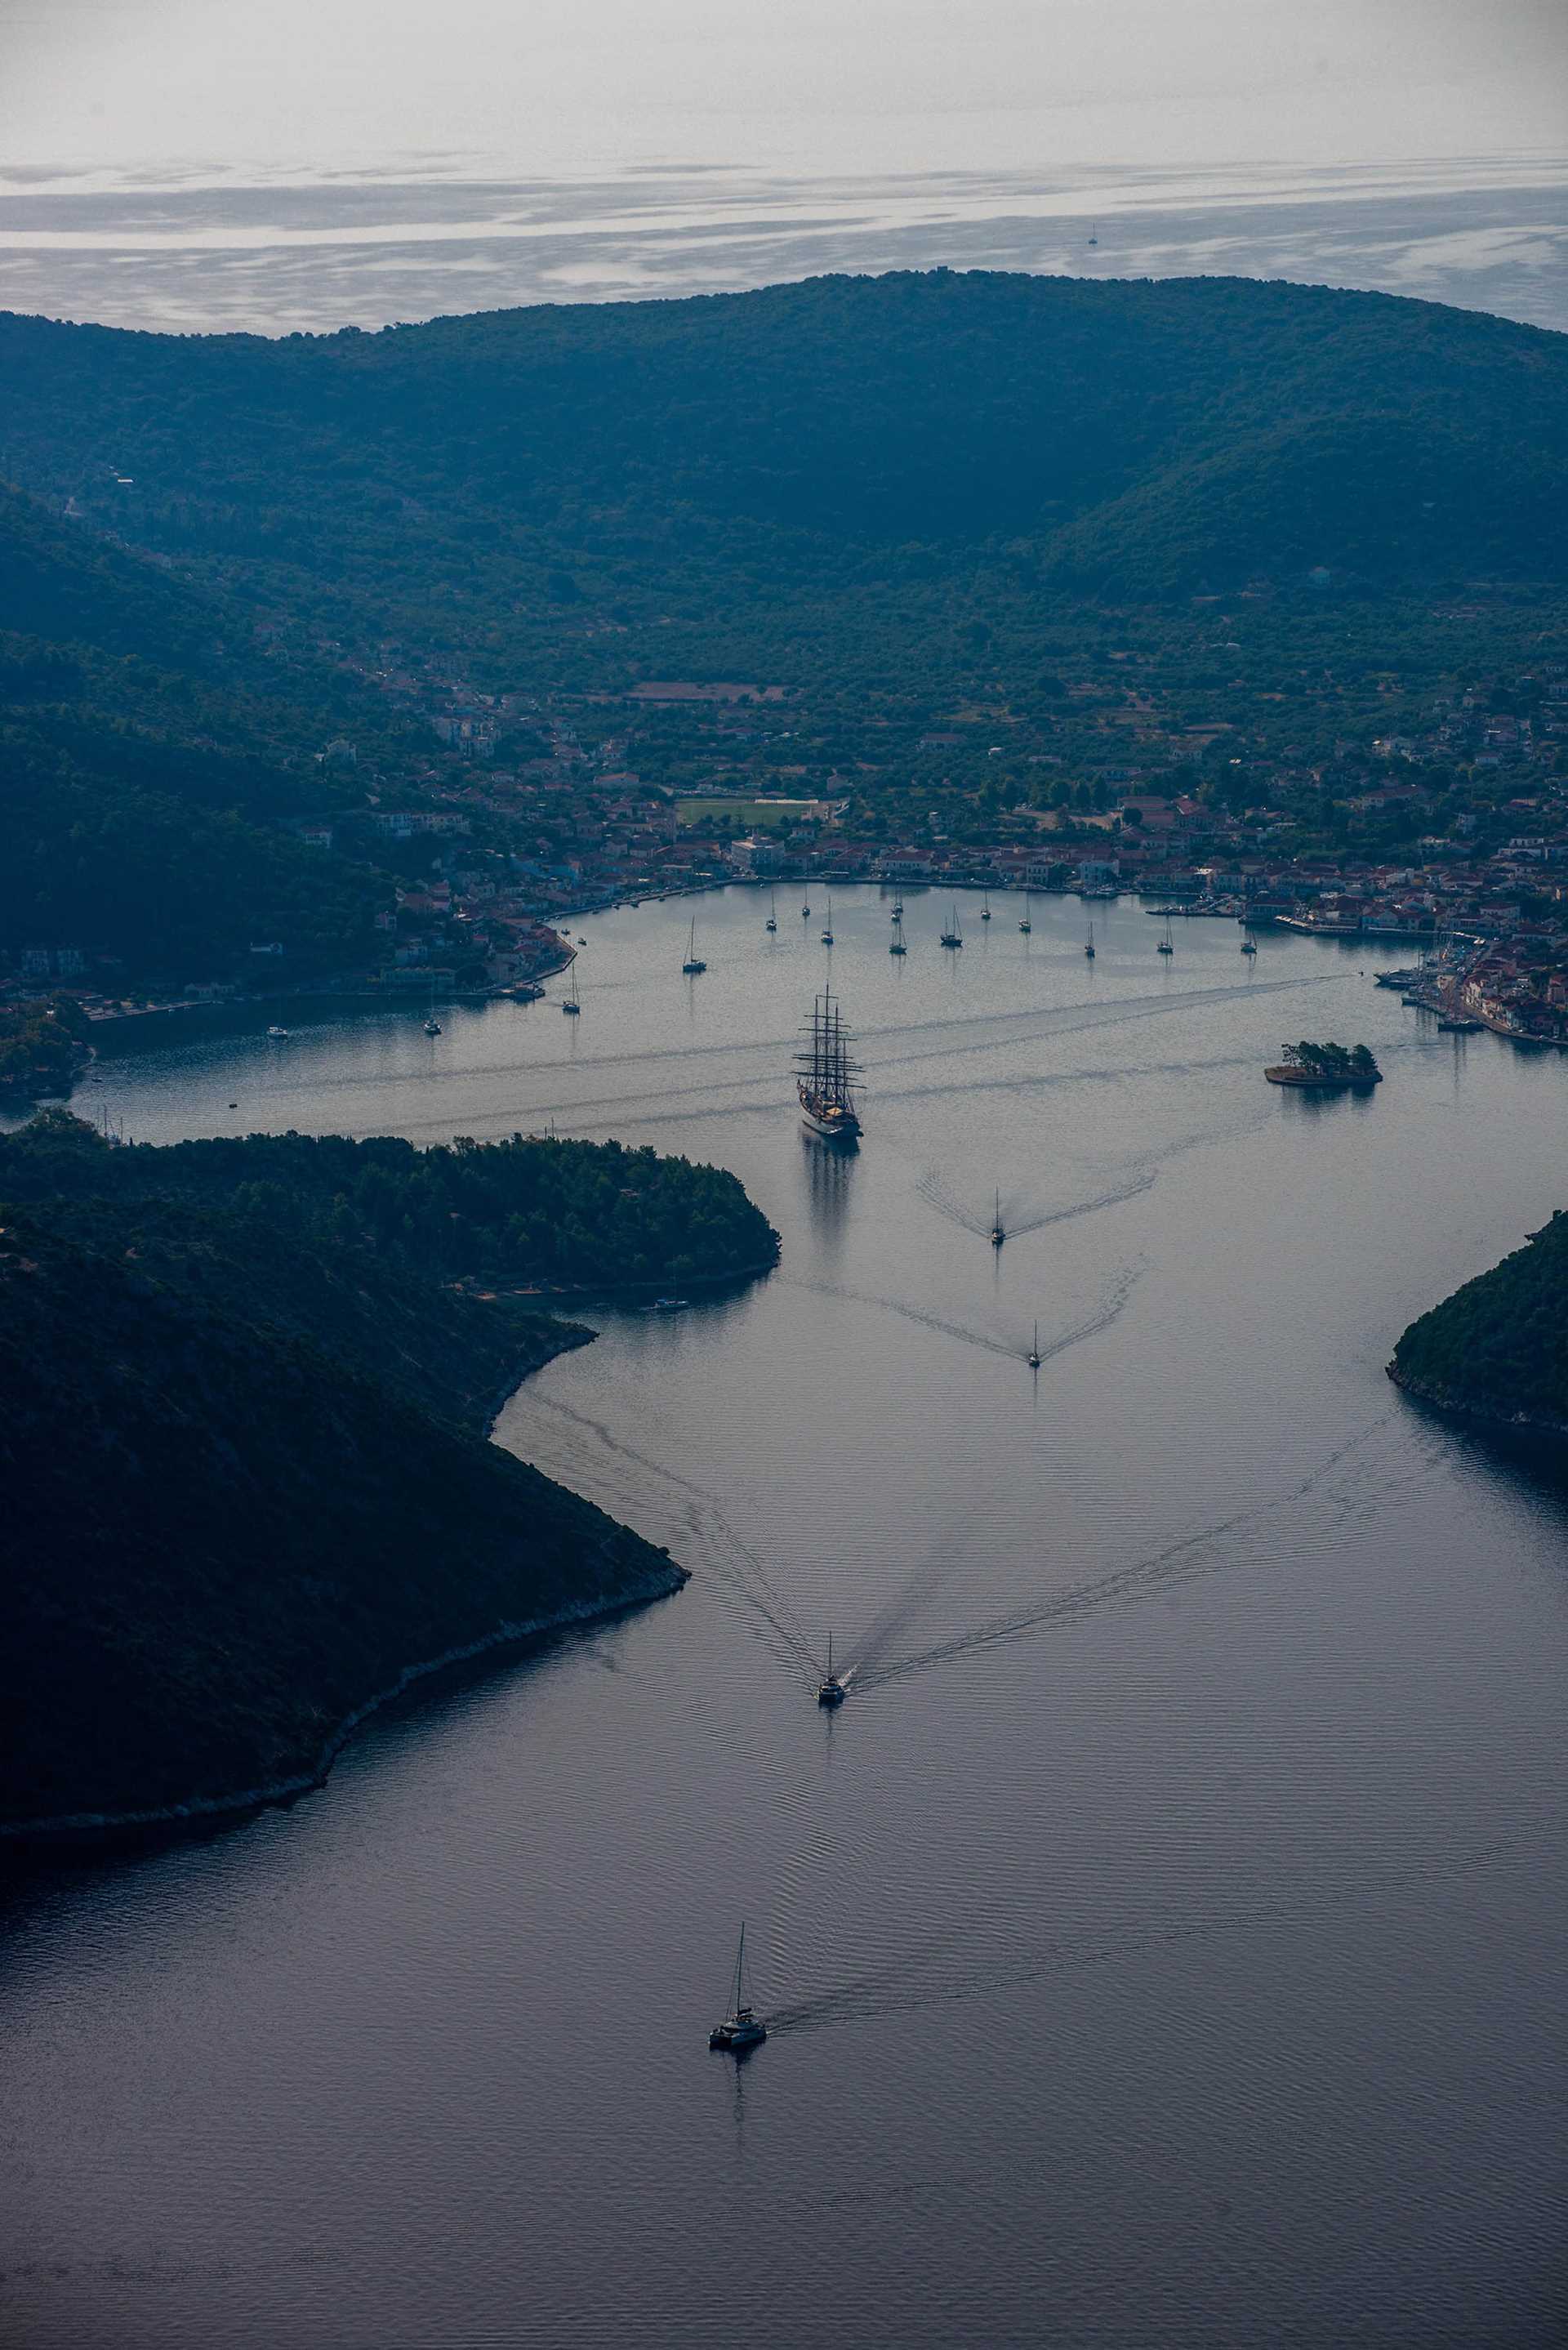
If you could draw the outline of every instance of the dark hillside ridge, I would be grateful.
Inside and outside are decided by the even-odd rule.
[[[420,536],[441,564],[477,562],[463,536],[483,515],[524,567],[549,546],[630,557],[650,574],[693,556],[812,570],[826,550],[1025,541],[1047,578],[1141,594],[1318,562],[1386,581],[1484,574],[1542,581],[1568,577],[1568,338],[1488,317],[1394,297],[1242,280],[1107,282],[941,272],[819,279],[755,293],[647,303],[531,308],[328,338],[173,337],[0,317],[0,379],[18,477],[164,548],[365,573],[379,554],[401,567]],[[116,490],[103,452],[138,481],[133,499]]]
[[[467,1258],[516,1270],[683,1264],[694,1279],[733,1274],[740,1252],[771,1262],[774,1237],[733,1177],[609,1145],[470,1145],[445,1151],[289,1136],[168,1148],[115,1146],[57,1109],[0,1141],[0,1475],[6,1521],[0,1592],[0,1836],[81,1833],[236,1811],[312,1786],[363,1711],[436,1664],[674,1591],[686,1576],[666,1555],[484,1439],[492,1417],[525,1372],[591,1334],[462,1279]]]
[[[9,1399],[0,1441],[9,1562],[0,1587],[0,1834],[57,1832],[241,1808],[314,1784],[353,1720],[417,1669],[542,1627],[665,1594],[685,1579],[667,1557],[524,1464],[281,1326],[244,1317],[144,1268],[106,1213],[89,1248],[34,1210],[5,1210],[0,1239],[0,1388]]]
[[[1475,1417],[1568,1435],[1568,1215],[1561,1211],[1521,1248],[1413,1323],[1400,1337],[1388,1370],[1397,1384],[1438,1407]]]
[[[119,958],[128,972],[203,977],[248,964],[248,943],[261,938],[285,945],[281,974],[289,980],[348,963],[369,951],[374,911],[389,899],[391,884],[360,861],[305,847],[279,821],[319,807],[324,785],[311,754],[334,729],[324,710],[282,700],[277,678],[245,661],[252,623],[223,598],[112,544],[84,520],[63,520],[35,501],[0,484],[0,958],[29,945],[84,944]],[[352,786],[337,778],[334,797],[353,799]]]

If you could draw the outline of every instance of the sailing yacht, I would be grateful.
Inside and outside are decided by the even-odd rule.
[[[808,1045],[796,1055],[797,1090],[804,1123],[825,1140],[853,1146],[860,1137],[861,1126],[856,1110],[853,1086],[860,1069],[848,1052],[850,1039],[831,991],[815,999]]]
[[[896,896],[892,910],[892,919],[895,923],[901,922],[904,910],[901,890]]]
[[[961,949],[963,943],[961,932],[959,927],[955,903],[950,909],[950,927],[940,934],[940,943],[943,948],[955,950]]]
[[[1026,935],[1032,933],[1031,903],[1029,894],[1026,890],[1024,914],[1018,926],[1020,932]]]
[[[707,967],[705,961],[696,956],[694,941],[695,924],[693,917],[690,929],[688,955],[682,966],[683,974],[693,975],[704,972]]]
[[[768,933],[775,933],[777,930],[776,909],[776,892],[770,890],[770,912],[764,926],[765,930]]]
[[[1038,1323],[1036,1318],[1033,1324],[1033,1332],[1031,1349],[1027,1359],[1030,1368],[1037,1370],[1041,1366],[1041,1357],[1038,1346]]]
[[[1000,1193],[998,1189],[995,1195],[993,1220],[989,1237],[993,1249],[999,1250],[1004,1243],[1006,1235],[1000,1206]]]
[[[989,896],[988,891],[982,891],[982,908],[980,918],[982,921],[989,922],[992,917],[989,905]]]
[[[580,1014],[581,1007],[578,996],[575,965],[575,961],[570,970],[570,993],[562,1002],[562,1010],[565,1014],[576,1016]]]
[[[1168,915],[1166,919],[1165,933],[1158,944],[1157,951],[1162,955],[1169,956],[1174,954],[1174,945],[1171,931],[1171,918]]]
[[[903,937],[901,915],[901,911],[895,911],[893,933],[888,951],[892,956],[901,957],[907,955],[907,946]]]
[[[767,2036],[765,2025],[756,2017],[753,2007],[744,1996],[744,1948],[745,1929],[742,1922],[730,2009],[723,2020],[710,2032],[709,2048],[739,2054],[762,2043]]]
[[[832,910],[831,892],[828,896],[826,921],[821,934],[821,940],[824,944],[830,946],[834,943],[834,935],[832,926]]]
[[[1258,951],[1256,942],[1249,927],[1240,948],[1241,953],[1249,957],[1255,957]]]
[[[803,920],[810,918],[811,909],[809,899],[802,904],[801,912]]]
[[[441,1034],[441,1027],[435,1015],[435,980],[431,978],[430,1002],[426,1019],[423,1024],[423,1031],[427,1036],[435,1037]]]
[[[843,1703],[848,1692],[844,1680],[834,1673],[832,1638],[830,1633],[828,1646],[827,1672],[816,1690],[816,1701],[821,1708],[835,1708]]]
[[[1088,926],[1087,941],[1084,951],[1086,958],[1094,961],[1096,954],[1093,924],[1091,920]]]

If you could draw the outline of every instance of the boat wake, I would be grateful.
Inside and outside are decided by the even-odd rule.
[[[593,1437],[606,1456],[633,1464],[680,1496],[680,1521],[718,1585],[763,1625],[775,1659],[815,1689],[822,1676],[813,1645],[802,1623],[754,1549],[741,1537],[724,1514],[717,1496],[616,1436],[604,1423],[537,1389],[528,1398],[531,1409],[542,1409]],[[635,1513],[640,1494],[606,1492],[591,1498],[618,1513]]]
[[[1016,1362],[1028,1352],[1023,1339],[1004,1337],[953,1322],[906,1301],[836,1284],[775,1273],[774,1284],[875,1307],[941,1335]],[[1095,1336],[1110,1326],[1123,1311],[1138,1279],[1147,1269],[1147,1260],[1117,1268],[1107,1279],[1098,1304],[1087,1317],[1040,1344],[1043,1363]]]
[[[876,1689],[978,1652],[1009,1644],[1047,1625],[1067,1625],[1124,1602],[1150,1596],[1217,1565],[1217,1547],[1227,1537],[1304,1497],[1349,1455],[1391,1420],[1392,1411],[1384,1412],[1284,1492],[1247,1506],[1139,1561],[1075,1585],[1067,1586],[1014,1611],[997,1616],[919,1652],[891,1658],[860,1672],[861,1689]],[[1358,1505],[1350,1494],[1340,1505],[1347,1515]]]
[[[1138,1161],[1123,1177],[1089,1199],[1053,1207],[1004,1190],[1000,1196],[1000,1219],[1007,1239],[1013,1239],[1119,1203],[1149,1190],[1158,1179],[1158,1164],[1153,1161]],[[982,1239],[990,1239],[998,1204],[994,1192],[991,1205],[976,1209],[956,1194],[933,1169],[918,1178],[915,1188],[919,1196],[951,1222]]]
[[[1220,1897],[1195,1911],[1151,1913],[1054,1935],[1043,1942],[989,1959],[978,1950],[979,1928],[940,1938],[883,1969],[872,1969],[769,2010],[769,2031],[799,2033],[905,2016],[919,2010],[1013,1992],[1045,1979],[1193,1941],[1312,1922],[1344,1904],[1361,1903],[1370,1890],[1405,1898],[1427,1887],[1466,1876],[1512,1851],[1516,1839],[1501,1836],[1456,1854],[1392,1865],[1381,1852],[1369,1859],[1366,1870],[1293,1895],[1241,1899]]]

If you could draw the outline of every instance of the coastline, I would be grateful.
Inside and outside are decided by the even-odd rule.
[[[1490,1426],[1568,1439],[1568,1421],[1522,1409],[1511,1410],[1479,1400],[1463,1398],[1448,1389],[1403,1371],[1394,1358],[1385,1366],[1386,1378],[1400,1390],[1430,1408],[1454,1417],[1478,1421]]]
[[[691,1579],[689,1571],[670,1561],[642,1585],[589,1601],[571,1603],[541,1617],[500,1624],[492,1633],[404,1668],[394,1682],[367,1699],[333,1729],[310,1769],[266,1785],[211,1797],[192,1797],[180,1804],[119,1813],[70,1814],[0,1824],[0,1844],[36,1846],[56,1841],[72,1843],[237,1817],[288,1804],[325,1784],[334,1762],[361,1723],[424,1679],[494,1649],[515,1645],[571,1625],[606,1619],[675,1594]]]
[[[616,1521],[615,1536],[628,1535],[642,1550],[657,1549],[663,1563],[612,1590],[561,1605],[536,1616],[500,1621],[489,1633],[404,1666],[390,1683],[373,1692],[337,1722],[310,1762],[288,1775],[262,1784],[158,1806],[58,1814],[0,1822],[0,1851],[44,1853],[50,1846],[88,1849],[117,1840],[173,1842],[179,1832],[239,1819],[289,1804],[325,1785],[337,1758],[363,1722],[427,1679],[494,1651],[508,1649],[577,1625],[610,1618],[677,1594],[691,1578],[691,1572]],[[593,1342],[598,1334],[583,1325],[562,1320],[542,1334],[480,1419],[480,1432],[488,1440],[505,1405],[527,1379],[558,1355]]]

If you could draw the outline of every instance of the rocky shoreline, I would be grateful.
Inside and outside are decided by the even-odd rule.
[[[139,1837],[252,1815],[265,1809],[287,1805],[324,1785],[338,1755],[361,1724],[420,1681],[480,1656],[580,1624],[607,1620],[676,1593],[690,1580],[689,1571],[670,1561],[639,1585],[585,1602],[570,1603],[538,1617],[502,1623],[487,1635],[404,1668],[392,1683],[372,1694],[335,1727],[312,1763],[296,1773],[264,1785],[157,1807],[116,1813],[88,1813],[0,1823],[0,1844],[29,1847],[56,1843],[79,1844],[128,1836]]]
[[[1417,1400],[1446,1414],[1511,1430],[1568,1438],[1568,1420],[1520,1409],[1511,1410],[1480,1399],[1463,1397],[1455,1391],[1404,1372],[1395,1359],[1386,1365],[1386,1374],[1392,1383]]]

